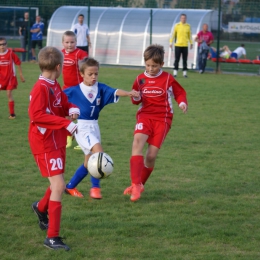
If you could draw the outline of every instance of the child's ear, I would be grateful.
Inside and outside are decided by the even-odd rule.
[[[80,74],[83,79],[84,75],[81,71],[80,73]]]
[[[61,68],[61,64],[58,64],[56,67],[56,68],[58,72]]]

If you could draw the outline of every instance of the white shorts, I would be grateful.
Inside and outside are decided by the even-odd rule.
[[[83,151],[85,155],[87,155],[91,153],[91,150],[95,144],[100,143],[101,143],[101,138],[100,131],[98,123],[98,120],[84,120],[80,119],[77,124],[78,126],[77,132],[75,135],[76,141]]]

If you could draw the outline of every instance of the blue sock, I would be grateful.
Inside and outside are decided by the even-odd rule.
[[[84,164],[82,164],[76,171],[75,173],[69,182],[66,186],[66,188],[71,189],[76,187],[83,179],[83,178],[87,176],[88,172],[88,171],[84,166]]]
[[[100,188],[100,179],[97,179],[92,176],[91,177],[92,188]]]

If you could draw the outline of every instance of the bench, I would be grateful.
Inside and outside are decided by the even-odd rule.
[[[260,65],[260,60],[256,60],[242,59],[232,59],[228,58],[230,59],[218,58],[212,58],[210,59],[214,62],[225,63],[242,64],[243,64]],[[260,75],[260,68],[259,66],[259,70],[258,74]]]
[[[14,51],[15,52],[28,52],[23,48],[8,48]]]
[[[217,59],[218,59],[218,62],[230,63],[248,64],[253,64],[260,65],[260,60],[253,60],[245,59],[241,59],[235,60],[237,59],[231,59],[217,58],[211,58],[211,59],[213,62],[217,62]]]

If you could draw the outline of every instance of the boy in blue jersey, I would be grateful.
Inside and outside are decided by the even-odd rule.
[[[69,182],[66,186],[66,193],[76,197],[83,197],[82,193],[81,193],[75,188],[83,179],[88,174],[87,165],[88,160],[92,153],[103,152],[103,149],[101,145],[101,139],[98,121],[99,114],[103,107],[109,104],[118,102],[120,96],[139,97],[139,92],[134,90],[126,91],[119,89],[115,89],[110,87],[105,84],[98,82],[99,64],[94,58],[85,58],[79,62],[80,73],[83,78],[83,82],[72,88],[68,88],[64,90],[65,94],[68,96],[69,102],[73,103],[79,107],[81,112],[78,118],[78,132],[75,136],[76,140],[81,148],[85,155],[84,162],[77,170]],[[100,187],[100,180],[91,176],[91,180],[92,186],[90,190],[90,196],[95,199],[101,199],[102,197]]]
[[[36,16],[36,21],[33,25],[30,30],[31,34],[32,57],[32,61],[36,61],[36,52],[35,50],[37,44],[39,50],[42,49],[43,32],[44,28],[44,23],[41,22],[41,18],[40,16]]]

